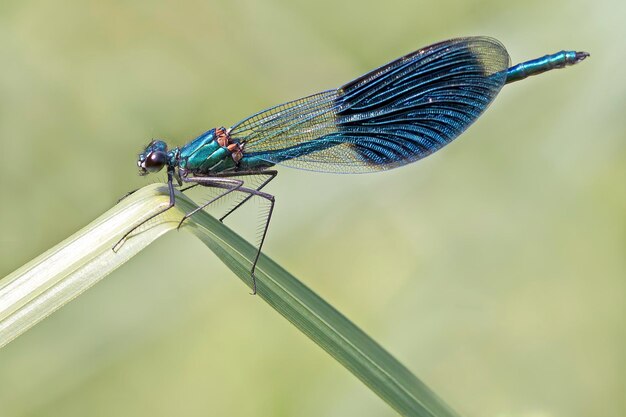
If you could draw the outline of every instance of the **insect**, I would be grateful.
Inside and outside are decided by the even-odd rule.
[[[256,291],[255,269],[267,233],[275,202],[274,196],[261,190],[278,175],[272,167],[281,165],[322,172],[343,173],[361,173],[389,170],[421,159],[437,151],[453,140],[475,121],[490,104],[505,84],[554,69],[576,64],[590,55],[586,52],[562,51],[510,67],[510,58],[504,46],[497,40],[487,37],[469,37],[443,41],[423,48],[399,58],[340,87],[279,105],[257,113],[228,128],[220,127],[209,130],[183,146],[170,148],[163,140],[153,140],[137,158],[140,175],[157,172],[166,167],[170,199],[169,205],[127,232],[115,246],[114,250],[139,226],[175,205],[174,180],[181,186],[185,183],[220,189],[217,196],[184,216],[179,223],[179,228],[185,220],[215,201],[231,193],[241,193],[246,197],[223,216],[222,220],[254,196],[267,200],[269,206],[256,256],[251,268],[254,295]],[[260,176],[264,180],[256,187],[246,186],[245,177]]]

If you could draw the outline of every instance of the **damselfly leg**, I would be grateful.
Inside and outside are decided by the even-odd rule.
[[[266,176],[269,177],[256,187],[252,189],[259,191],[265,187],[268,184],[277,176],[278,172],[274,170],[268,170],[260,172],[250,171],[246,171],[238,172],[230,174],[223,174],[219,177],[240,176]],[[225,218],[234,212],[252,198],[254,194],[250,194],[220,217],[219,220],[223,222]],[[196,187],[201,184],[196,183],[189,186],[183,188],[178,191],[185,192]],[[209,205],[215,200],[219,199],[219,196],[205,204],[203,208]],[[130,192],[122,198],[122,199],[133,193]]]
[[[173,182],[173,169],[168,170],[168,177],[169,203],[165,208],[150,216],[146,219],[126,232],[116,243],[112,248],[114,252],[118,251],[127,237],[139,227],[170,209],[175,205],[175,198]],[[126,196],[122,198],[126,198]]]
[[[233,192],[238,190],[243,186],[244,182],[243,180],[225,178],[201,177],[204,181],[200,182],[195,178],[188,179],[189,181],[193,181],[198,185],[202,185],[207,187],[220,188],[226,189],[227,190],[201,205],[185,215],[180,221],[177,227],[178,230],[186,220],[198,212],[202,210],[223,197]],[[187,181],[188,180],[182,177],[183,181]],[[192,187],[186,187],[185,190],[186,190]],[[251,198],[249,196],[245,198]]]
[[[254,196],[258,196],[268,201],[270,205],[265,221],[259,245],[252,265],[251,272],[253,287],[252,295],[256,294],[257,290],[255,271],[267,233],[275,204],[275,199],[273,195],[263,192],[259,190],[276,176],[276,171],[271,171],[266,173],[271,177],[263,183],[256,189],[246,188],[241,185],[233,188],[211,200],[208,204],[204,204],[202,208],[207,207],[211,203],[233,191],[249,194],[244,200],[228,212],[226,215],[230,214],[237,208]],[[216,180],[226,180],[226,178],[206,177],[182,177],[182,182],[193,183],[209,187],[214,187],[225,188],[225,183],[223,182],[216,186]],[[238,172],[236,176],[244,176],[264,174],[266,172]],[[202,209],[200,207],[187,214],[181,221],[181,224],[185,220]]]
[[[263,188],[277,176],[278,172],[274,170],[266,170],[268,171],[256,172],[247,172],[243,175],[264,175],[269,177],[261,183],[258,187],[254,188],[256,191],[260,191]],[[218,220],[223,222],[225,218],[231,214],[243,205],[253,197],[253,194],[250,194],[232,208]],[[242,175],[239,172],[238,175]]]

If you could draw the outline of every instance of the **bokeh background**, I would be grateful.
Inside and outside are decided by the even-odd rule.
[[[464,416],[532,417],[625,416],[626,172],[625,2],[618,0],[501,2],[496,0],[348,2],[324,0],[149,1],[3,0],[0,4],[0,190],[0,276],[4,276],[90,222],[127,191],[159,179],[136,176],[135,156],[151,137],[165,138],[179,145],[212,126],[229,125],[263,108],[339,85],[402,54],[446,38],[481,34],[496,37],[507,46],[514,63],[564,49],[589,50],[593,56],[583,64],[505,87],[488,112],[454,144],[422,162],[382,174],[343,176],[284,170],[270,187],[278,202],[265,251],[367,331]],[[391,416],[395,413],[361,383],[244,287],[197,239],[183,232],[167,235],[109,277],[0,351],[0,416]]]

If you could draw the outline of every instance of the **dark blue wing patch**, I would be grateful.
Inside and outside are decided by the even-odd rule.
[[[304,169],[327,172],[369,172],[389,169],[418,160],[440,149],[459,135],[480,116],[493,100],[505,83],[509,59],[506,49],[496,40],[484,37],[474,37],[445,41],[416,51],[362,76],[336,90],[332,90],[269,109],[239,123],[232,128],[231,136],[245,143],[244,153],[272,162]]]

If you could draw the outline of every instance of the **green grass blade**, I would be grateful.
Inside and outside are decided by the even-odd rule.
[[[402,415],[409,416],[458,416],[422,382],[377,343],[339,312],[322,299],[274,261],[262,254],[256,267],[257,287],[257,294],[271,306],[356,376],[378,395]],[[231,270],[252,289],[252,281],[250,275],[251,264],[257,249],[212,217],[203,213],[195,218],[192,230]]]
[[[138,191],[73,236],[0,281],[0,347],[4,345],[94,284],[164,233],[175,228],[183,213],[195,207],[191,201],[179,193],[176,207],[163,216],[158,217],[149,227],[127,240],[118,253],[113,253],[111,247],[127,229],[168,203],[167,190],[163,185],[151,185]],[[272,260],[261,254],[256,272],[258,296],[265,301],[356,376],[403,416],[453,417],[457,415],[424,384],[379,345],[341,314]],[[186,227],[205,243],[232,271],[250,287],[252,283],[249,271],[257,249],[207,213],[201,212],[190,220]]]
[[[181,213],[177,207],[169,214],[151,223],[151,227],[126,242],[117,254],[112,251],[113,246],[124,232],[134,225],[167,204],[168,198],[163,193],[165,188],[162,184],[146,187],[127,198],[78,232],[1,280],[0,281],[0,347],[5,345],[38,322],[77,296],[124,263],[162,234],[176,227],[173,217],[177,214],[180,220]]]

